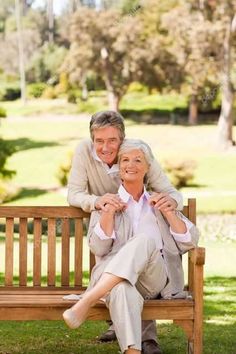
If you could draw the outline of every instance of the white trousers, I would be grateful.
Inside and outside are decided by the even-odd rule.
[[[143,234],[137,234],[126,243],[112,259],[106,267],[104,272],[115,275],[124,279],[124,280],[114,287],[107,298],[106,301],[122,353],[130,347],[134,349],[141,350],[141,340],[152,339],[154,330],[154,321],[145,321],[144,330],[144,336],[142,339],[142,323],[141,316],[144,300],[147,299],[155,298],[165,286],[167,281],[167,275],[164,261],[159,249],[157,248],[155,239]]]

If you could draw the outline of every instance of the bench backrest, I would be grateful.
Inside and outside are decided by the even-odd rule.
[[[83,277],[83,238],[86,234],[85,225],[89,219],[89,214],[84,212],[80,209],[72,207],[41,207],[2,206],[0,209],[0,289],[12,287],[40,288],[50,287],[50,289],[55,288],[83,289],[84,285],[82,281]],[[184,207],[184,213],[192,222],[196,223],[196,208],[195,199],[188,199],[188,205]],[[90,253],[89,262],[90,273],[94,263],[94,256]],[[42,275],[42,266],[46,266],[47,272],[46,277]],[[32,274],[28,271],[31,270]]]

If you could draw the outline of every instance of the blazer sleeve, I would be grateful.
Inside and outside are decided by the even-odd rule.
[[[108,254],[112,248],[113,244],[113,239],[105,240],[100,239],[96,233],[95,234],[94,229],[96,225],[99,220],[101,215],[100,211],[92,211],[91,215],[87,237],[89,247],[91,251],[95,256],[102,257]]]
[[[174,240],[181,254],[183,254],[190,250],[191,249],[197,247],[198,242],[199,238],[199,231],[196,226],[192,223],[191,223],[192,225],[189,230],[191,237],[191,238],[190,242],[182,242]],[[182,213],[177,211],[177,213],[180,219],[189,221]]]
[[[176,190],[170,182],[166,175],[159,164],[156,159],[154,159],[150,167],[149,171],[147,175],[148,180],[147,181],[148,188],[156,192],[160,192],[167,193],[174,199],[176,200],[177,204],[177,209],[182,211],[183,207],[183,198],[181,193]]]
[[[68,181],[68,191],[67,200],[69,205],[82,208],[85,212],[90,212],[95,209],[95,202],[98,196],[88,193],[88,179],[85,158],[86,160],[87,153],[83,142],[78,145],[75,151],[72,161],[72,165]]]

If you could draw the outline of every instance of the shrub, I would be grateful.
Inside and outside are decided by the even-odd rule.
[[[0,101],[13,101],[21,97],[21,91],[19,87],[17,86],[10,86],[2,89],[0,95]]]
[[[44,90],[44,91],[42,95],[43,98],[50,99],[55,99],[57,97],[54,87],[50,86],[48,87]]]
[[[11,184],[3,182],[0,179],[0,204],[6,202],[7,202],[13,199],[18,195],[20,191],[19,187],[17,187]]]
[[[147,93],[148,91],[147,87],[144,85],[138,82],[132,82],[129,86],[127,92],[129,93],[133,93],[138,92]]]
[[[7,116],[6,111],[3,107],[0,107],[0,116],[1,118],[5,118]]]
[[[178,188],[186,186],[193,180],[194,176],[194,171],[196,167],[196,162],[192,160],[174,160],[176,161],[170,160],[165,160],[163,164],[164,168],[167,173],[170,180],[175,187]]]
[[[61,186],[66,186],[68,182],[68,176],[71,168],[72,158],[72,151],[68,152],[67,156],[64,162],[60,164],[60,165],[56,174],[56,176]]]
[[[67,100],[70,103],[77,103],[78,99],[79,100],[81,96],[81,90],[75,89],[71,89],[68,91]]]
[[[15,173],[15,171],[9,170],[5,168],[5,165],[7,161],[7,158],[13,154],[16,150],[14,146],[9,142],[5,141],[4,140],[0,138],[0,177],[7,178],[11,178]]]
[[[59,77],[59,82],[55,87],[55,93],[58,95],[64,94],[68,91],[69,87],[68,75],[64,72],[62,72]]]
[[[47,87],[47,85],[46,84],[42,82],[37,82],[39,83],[33,83],[28,85],[27,90],[28,88],[28,95],[31,97],[37,98],[41,97],[44,91]]]

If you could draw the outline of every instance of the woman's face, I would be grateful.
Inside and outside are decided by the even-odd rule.
[[[134,149],[126,152],[121,155],[119,163],[120,173],[120,178],[125,182],[139,182],[143,183],[144,177],[148,170],[148,164],[142,151],[138,149]]]

